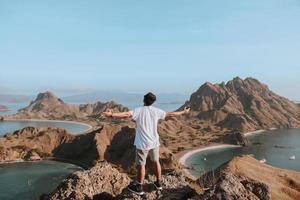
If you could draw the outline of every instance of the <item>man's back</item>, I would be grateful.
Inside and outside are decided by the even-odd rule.
[[[147,150],[155,148],[159,146],[159,136],[157,131],[158,121],[165,118],[166,112],[162,110],[152,106],[145,106],[134,109],[131,113],[132,117],[132,118],[136,123],[136,135],[134,145],[135,145],[137,149]]]
[[[128,112],[114,113],[110,110],[105,112],[103,112],[103,116],[117,118],[132,118],[136,123],[136,133],[134,145],[136,146],[136,160],[138,176],[137,177],[137,181],[130,184],[128,187],[129,190],[139,195],[143,195],[143,184],[145,176],[145,167],[148,154],[152,162],[153,170],[157,179],[153,184],[158,190],[162,189],[160,181],[161,179],[161,168],[159,160],[159,136],[157,131],[158,121],[167,117],[173,117],[178,116],[189,113],[189,108],[185,108],[183,111],[169,112],[165,112],[155,107],[151,106],[156,100],[156,96],[152,93],[147,93],[144,97],[144,106],[133,110]]]

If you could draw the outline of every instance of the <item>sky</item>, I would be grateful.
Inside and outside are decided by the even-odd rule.
[[[293,100],[300,100],[300,0],[292,0],[156,0],[147,1],[143,0],[41,0],[32,1],[0,0],[0,93],[19,94],[34,94],[41,91],[50,90],[60,93],[76,94],[100,90],[108,90],[132,92],[141,92],[148,91],[189,94],[206,81],[215,83],[229,80],[237,76],[244,78],[253,77],[267,84],[274,91]]]

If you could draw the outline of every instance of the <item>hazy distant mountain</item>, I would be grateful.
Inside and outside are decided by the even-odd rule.
[[[235,128],[241,130],[252,130],[264,128],[281,127],[300,127],[300,110],[298,105],[291,101],[274,93],[264,84],[253,78],[247,78],[243,80],[237,77],[225,84],[225,83],[218,84],[206,83],[199,88],[196,92],[192,94],[189,101],[183,106],[190,106],[195,116],[203,120],[209,121],[219,126],[226,128]]]
[[[99,100],[104,101],[114,101],[119,102],[123,104],[128,103],[133,103],[142,102],[143,100],[143,96],[144,94],[135,93],[115,92],[103,91],[99,91],[97,92],[75,95],[64,97],[62,99],[67,102],[85,103],[99,101]],[[185,102],[188,96],[186,95],[175,93],[158,93],[157,95],[156,93],[158,103],[180,103]]]
[[[32,98],[32,96],[20,95],[3,94],[2,94],[0,94],[0,102],[15,103],[27,102],[31,100]]]
[[[35,100],[31,101],[30,105],[20,110],[14,117],[21,118],[34,118],[45,119],[43,118],[50,119],[73,119],[84,118],[88,116],[93,116],[98,115],[102,112],[108,108],[112,109],[116,111],[124,111],[129,110],[123,106],[112,101],[103,103],[99,101],[92,104],[86,104],[74,105],[66,103],[61,99],[57,97],[51,92],[47,91],[48,92],[40,93],[38,94]]]
[[[1,105],[0,106],[0,111],[5,111],[9,109],[7,106]]]

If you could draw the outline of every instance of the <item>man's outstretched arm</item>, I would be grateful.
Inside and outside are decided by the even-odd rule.
[[[174,117],[182,115],[187,114],[190,112],[190,108],[186,107],[185,106],[184,110],[175,112],[167,112],[166,114],[166,118],[169,117]]]
[[[113,113],[112,110],[108,110],[108,111],[102,113],[102,116],[106,117],[119,118],[131,118],[132,116],[130,112],[125,112]]]

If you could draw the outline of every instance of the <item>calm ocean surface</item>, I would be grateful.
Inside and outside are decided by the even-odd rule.
[[[0,122],[0,136],[4,135],[4,134],[13,132],[16,130],[22,129],[22,128],[30,126],[35,127],[56,127],[63,128],[74,134],[77,134],[90,128],[89,127],[89,126],[83,124],[79,124],[68,122],[62,122],[54,121],[48,120],[50,121],[4,121]]]
[[[28,200],[39,199],[40,194],[48,193],[55,189],[59,183],[71,173],[80,169],[82,169],[74,165],[66,163],[51,161],[41,161],[37,162],[29,162],[6,164],[0,164],[0,200]]]
[[[201,175],[206,172],[214,169],[238,155],[253,154],[258,160],[266,159],[266,163],[271,165],[277,167],[293,170],[300,171],[300,129],[284,129],[278,130],[270,131],[254,135],[248,137],[254,144],[253,146],[237,148],[226,148],[210,150],[203,151],[195,154],[190,157],[186,160],[187,165],[193,169],[189,171],[196,177],[202,176]],[[295,160],[290,160],[291,156],[295,156]]]

